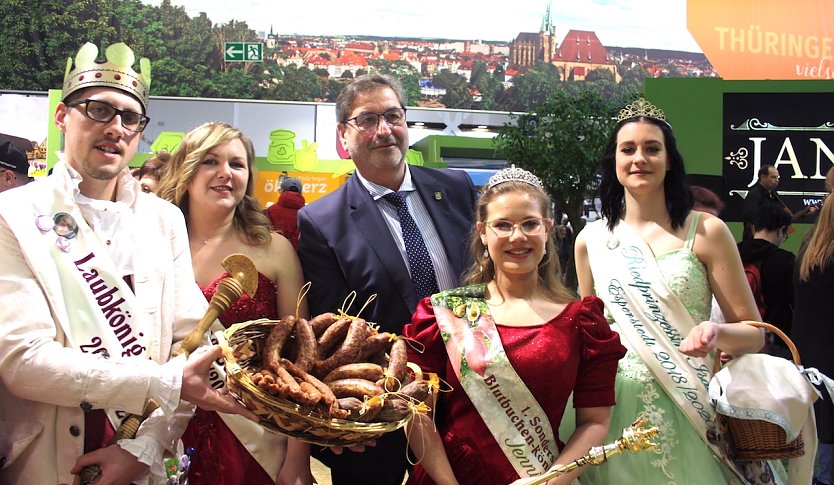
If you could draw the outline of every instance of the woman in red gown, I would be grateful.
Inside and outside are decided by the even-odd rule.
[[[408,484],[506,484],[524,476],[540,474],[554,463],[565,464],[585,454],[593,446],[602,444],[614,399],[614,379],[618,360],[626,353],[617,334],[611,331],[602,313],[603,303],[594,296],[579,301],[561,284],[558,256],[555,250],[551,204],[537,177],[516,167],[499,171],[484,187],[476,208],[476,229],[471,242],[473,265],[464,281],[468,286],[439,293],[421,301],[403,335],[418,342],[409,348],[409,360],[416,363],[425,371],[437,373],[453,390],[441,393],[433,405],[435,424],[429,416],[416,415],[409,430],[409,443],[419,462],[410,475]],[[577,428],[571,437],[560,437],[556,434],[570,394],[574,394]],[[568,484],[581,470],[550,480],[550,484]]]
[[[308,316],[306,304],[296,305],[303,279],[298,259],[289,241],[279,234],[270,232],[268,222],[253,195],[254,149],[250,140],[235,128],[224,123],[213,122],[202,125],[188,134],[173,154],[166,173],[160,184],[159,195],[179,206],[185,215],[195,277],[208,300],[215,293],[217,284],[226,274],[221,263],[226,256],[236,253],[247,255],[259,270],[258,291],[252,296],[243,295],[218,319],[226,327],[235,323],[261,318],[275,319],[288,315]],[[313,481],[310,471],[309,446],[282,435],[270,433],[254,423],[231,422],[227,416],[198,409],[182,438],[185,446],[195,449],[189,472],[189,483],[235,485],[309,484]]]

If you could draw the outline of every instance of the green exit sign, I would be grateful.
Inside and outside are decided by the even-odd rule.
[[[263,43],[236,42],[224,42],[224,58],[226,62],[262,62],[263,58]]]

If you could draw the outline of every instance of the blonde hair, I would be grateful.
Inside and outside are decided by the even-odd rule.
[[[546,253],[538,267],[538,280],[539,286],[545,295],[555,301],[561,303],[573,300],[577,297],[565,287],[560,278],[560,265],[554,241],[555,236],[552,228],[547,232]],[[553,219],[552,204],[549,196],[541,190],[527,183],[515,181],[511,181],[498,184],[491,188],[484,186],[477,201],[475,214],[476,222],[486,223],[487,214],[487,205],[501,195],[512,192],[522,192],[529,195],[538,202],[543,211],[543,217]],[[489,257],[484,255],[485,247],[481,241],[477,225],[473,224],[470,240],[470,247],[471,257],[473,262],[463,279],[465,285],[484,284],[492,281],[495,277],[495,264]]]
[[[817,221],[813,229],[804,251],[800,252],[801,256],[800,267],[800,280],[805,282],[809,281],[811,272],[816,268],[822,269],[828,265],[834,255],[834,198],[827,197],[819,213]]]
[[[827,173],[825,179],[825,188],[828,193],[834,192],[834,167],[831,167]]]
[[[188,187],[196,174],[205,155],[215,147],[239,139],[245,147],[249,172],[245,194],[235,209],[234,224],[236,232],[245,235],[249,243],[257,246],[267,244],[271,241],[269,221],[262,212],[258,200],[253,196],[255,155],[253,143],[238,129],[228,124],[220,122],[210,122],[196,128],[186,135],[172,155],[158,190],[158,196],[177,205],[183,213],[188,224],[189,200]]]

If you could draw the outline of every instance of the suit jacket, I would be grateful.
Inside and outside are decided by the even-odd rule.
[[[372,294],[377,294],[377,299],[361,313],[365,319],[379,324],[381,331],[400,332],[403,325],[409,322],[417,304],[417,298],[407,267],[376,204],[358,178],[353,177],[335,192],[310,204],[299,211],[299,228],[300,236],[298,253],[306,279],[312,283],[308,296],[310,312],[313,316],[341,308],[344,300],[350,291],[357,291],[357,296],[349,313],[355,314]],[[468,239],[473,222],[473,209],[477,193],[466,172],[451,170],[439,170],[410,166],[412,178],[419,194],[435,225],[455,274],[461,274],[468,263],[467,249]]]
[[[409,323],[417,304],[417,298],[407,267],[383,217],[369,193],[357,177],[353,177],[335,192],[304,207],[299,213],[299,240],[298,253],[306,279],[312,283],[308,297],[310,312],[312,316],[341,309],[347,294],[356,290],[357,296],[348,313],[356,314],[371,294],[378,297],[361,313],[365,319],[380,324],[380,331],[400,333],[404,324]],[[435,225],[455,274],[462,274],[469,261],[467,254],[468,239],[473,222],[473,210],[477,192],[467,174],[463,171],[430,169],[410,166],[412,180]],[[406,442],[403,432],[394,432],[377,439],[377,445],[361,453],[346,452],[340,455],[314,449],[314,455],[330,467],[334,477],[341,477],[343,483],[401,484],[406,465]]]

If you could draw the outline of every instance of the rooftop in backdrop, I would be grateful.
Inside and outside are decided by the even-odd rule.
[[[654,48],[692,52],[702,52],[688,31],[686,25],[686,0],[586,0],[581,2],[560,0],[496,0],[441,2],[390,2],[386,4],[360,5],[339,0],[320,0],[316,2],[277,2],[266,0],[245,0],[241,2],[229,2],[225,0],[172,0],[172,4],[184,7],[189,16],[194,17],[203,11],[216,24],[232,20],[245,21],[254,31],[267,32],[272,31],[277,35],[300,35],[407,37],[510,42],[521,32],[528,31],[541,23],[542,15],[550,5],[557,38],[561,41],[571,29],[596,32],[603,46]],[[146,4],[158,5],[162,0],[142,0]]]

